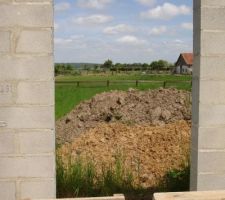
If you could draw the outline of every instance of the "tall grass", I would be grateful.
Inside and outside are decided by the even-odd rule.
[[[92,160],[85,160],[78,158],[72,161],[71,156],[68,157],[66,162],[61,160],[63,159],[59,156],[57,156],[57,197],[60,198],[88,197],[107,196],[111,196],[117,193],[121,193],[125,195],[127,199],[151,199],[154,192],[160,192],[187,191],[189,190],[190,170],[189,165],[184,164],[183,168],[179,169],[175,169],[168,171],[165,175],[162,180],[159,181],[159,185],[154,188],[143,188],[141,185],[140,180],[138,180],[138,173],[135,174],[128,170],[126,168],[123,163],[123,158],[119,153],[115,158],[115,162],[111,165],[104,166],[103,164],[101,168],[95,166]]]
[[[81,159],[77,159],[73,162],[69,162],[65,165],[59,157],[57,160],[57,197],[68,197],[89,196],[95,196],[96,192],[95,179],[96,174],[95,167],[90,163],[84,164]]]
[[[57,198],[74,197],[85,197],[106,196],[110,196],[116,193],[132,193],[141,189],[140,186],[135,185],[134,180],[133,174],[124,167],[121,157],[116,157],[114,165],[106,166],[102,165],[101,169],[97,168],[91,160],[85,160],[78,158],[72,161],[71,156],[65,163],[59,155],[57,158]]]

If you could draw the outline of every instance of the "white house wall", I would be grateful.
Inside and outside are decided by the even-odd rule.
[[[183,65],[182,68],[182,73],[185,74],[191,74],[192,72],[192,68],[185,65]],[[176,68],[176,74],[181,74],[181,68],[182,67],[178,66]]]

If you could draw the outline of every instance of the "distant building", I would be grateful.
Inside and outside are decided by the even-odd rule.
[[[174,72],[177,74],[192,74],[193,60],[193,53],[181,53],[176,63],[175,64],[175,68]]]

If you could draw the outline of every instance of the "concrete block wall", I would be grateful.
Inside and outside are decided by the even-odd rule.
[[[191,158],[191,190],[225,190],[225,19],[225,0],[195,0],[194,3],[194,52],[193,91],[193,110]]]
[[[55,198],[55,144],[54,121],[54,79],[53,56],[53,0],[0,0],[0,200],[19,200],[29,198]]]

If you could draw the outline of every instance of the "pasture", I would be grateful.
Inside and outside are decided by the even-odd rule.
[[[133,88],[141,90],[155,89],[163,86],[163,85],[166,80],[166,87],[173,87],[178,89],[187,90],[191,90],[191,86],[190,82],[183,82],[186,81],[191,81],[191,76],[187,75],[178,76],[174,75],[144,75],[136,73],[134,74],[121,74],[111,75],[107,74],[95,75],[68,76],[60,76],[56,77],[56,86],[55,90],[56,92],[55,96],[56,108],[56,120],[63,116],[69,112],[77,105],[82,101],[87,100],[99,93],[105,92],[113,90],[128,90],[129,88]],[[145,81],[153,81],[151,82],[140,82],[136,87],[136,80]],[[80,81],[78,88],[77,84],[75,81]],[[107,87],[107,81],[110,81],[110,83]],[[57,83],[62,82],[64,83]]]

